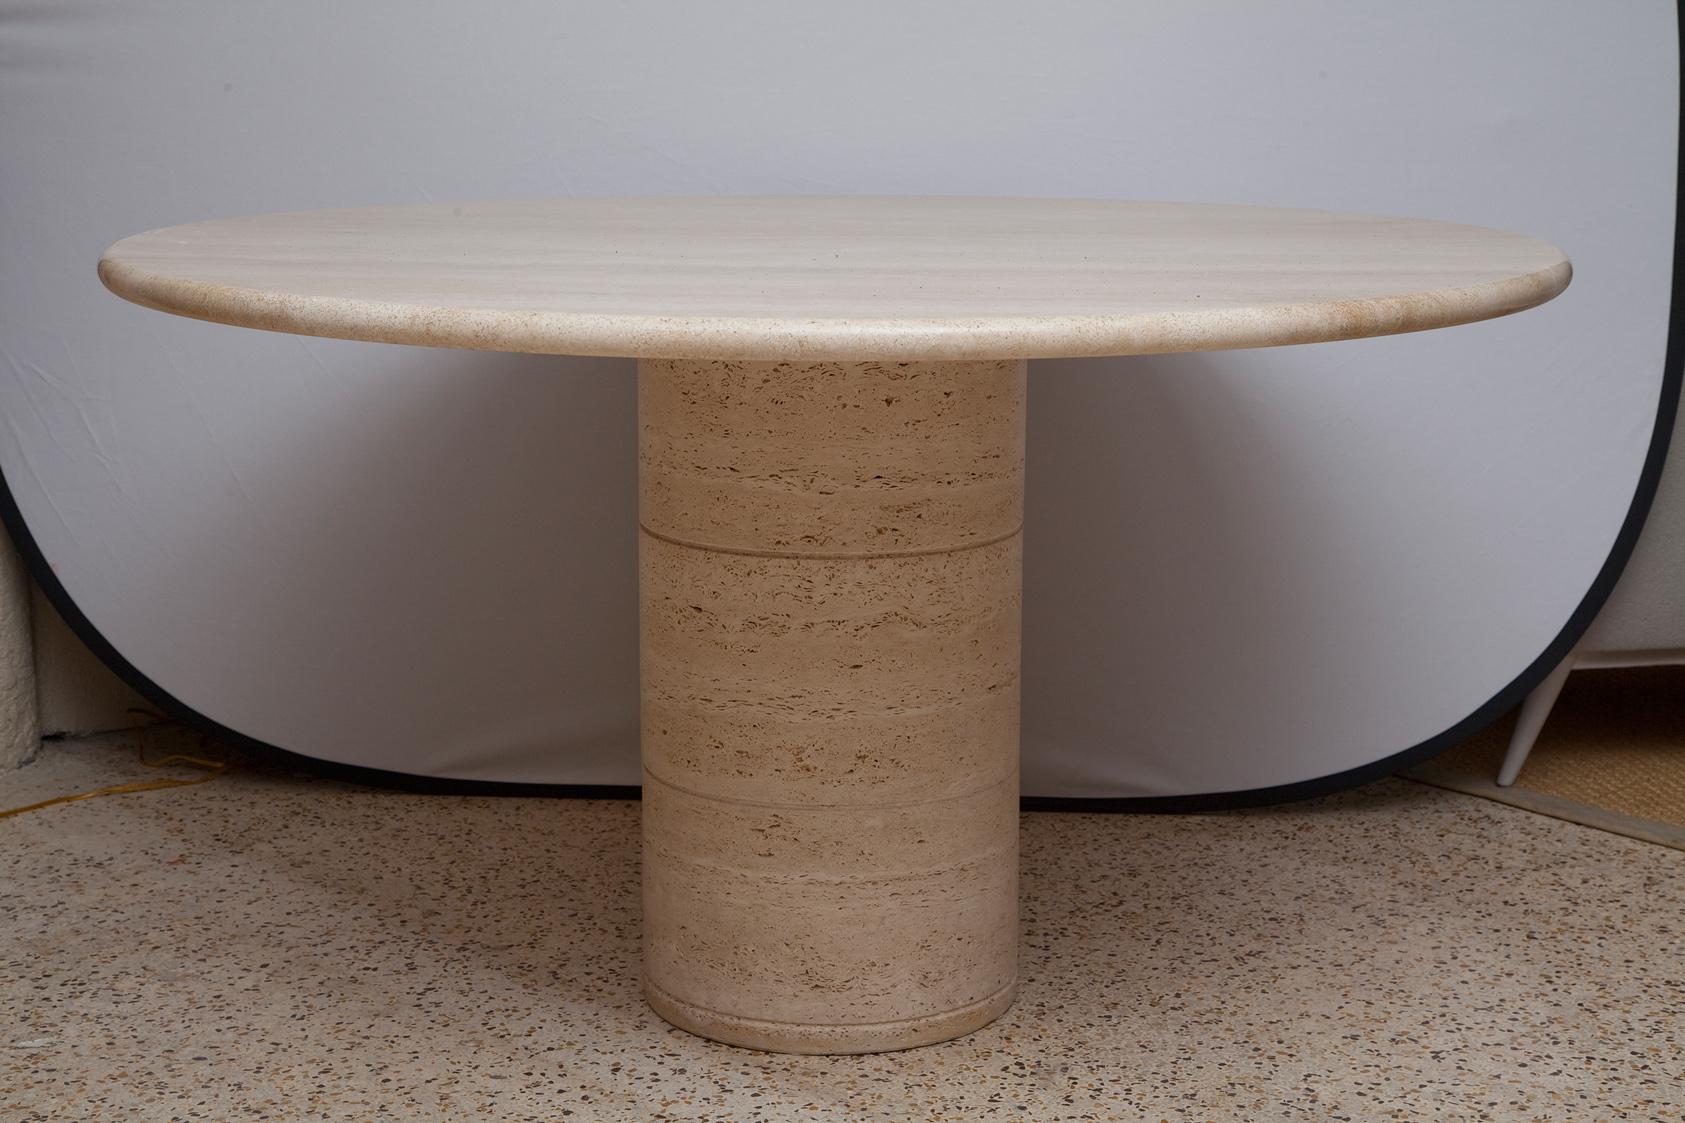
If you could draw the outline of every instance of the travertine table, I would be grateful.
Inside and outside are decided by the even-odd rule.
[[[721,1041],[789,1052],[866,1052],[937,1042],[984,1026],[1009,1006],[1015,987],[1020,603],[1026,359],[1258,347],[1408,332],[1504,315],[1547,301],[1567,285],[1571,266],[1554,246],[1518,235],[1434,222],[1258,208],[1069,200],[731,198],[568,200],[330,211],[203,222],[140,234],[112,245],[99,265],[105,284],[127,300],[185,316],[299,334],[461,348],[638,358],[646,995],[667,1021]]]

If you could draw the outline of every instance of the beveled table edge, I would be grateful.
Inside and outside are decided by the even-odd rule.
[[[124,245],[175,227],[166,227],[126,237],[107,248],[98,264],[99,277],[109,290],[130,302],[175,315],[247,328],[327,338],[499,352],[661,359],[891,361],[1062,358],[1157,354],[1259,348],[1404,334],[1501,317],[1545,303],[1566,289],[1574,273],[1563,251],[1539,239],[1514,234],[1553,252],[1557,260],[1538,270],[1478,284],[1377,296],[1162,312],[960,318],[800,318],[715,315],[675,316],[503,310],[298,294],[169,277],[122,261]],[[1468,224],[1435,223],[1486,233],[1508,233]],[[1385,219],[1344,212],[1304,212]]]

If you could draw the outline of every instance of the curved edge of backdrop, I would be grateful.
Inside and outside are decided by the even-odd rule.
[[[1631,504],[1605,561],[1581,601],[1546,649],[1505,687],[1461,721],[1425,741],[1365,765],[1305,781],[1246,790],[1173,796],[1127,797],[1023,797],[1024,810],[1053,811],[1179,813],[1224,810],[1296,801],[1346,790],[1411,767],[1468,739],[1514,708],[1572,651],[1603,607],[1629,561],[1648,516],[1668,456],[1685,373],[1685,86],[1682,82],[1679,153],[1668,334],[1660,393],[1651,438]],[[284,766],[351,783],[431,794],[486,795],[637,799],[641,789],[631,785],[557,785],[428,777],[322,760],[259,741],[210,718],[175,698],[116,650],[85,615],[52,570],[24,520],[4,475],[0,472],[0,518],[34,580],[77,637],[121,679],[168,716],[234,746]],[[1685,22],[1680,22],[1681,71],[1685,74]]]

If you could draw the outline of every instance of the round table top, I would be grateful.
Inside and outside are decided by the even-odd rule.
[[[1160,353],[1280,345],[1408,332],[1495,317],[1543,303],[1566,287],[1572,270],[1562,251],[1537,239],[1478,227],[1401,218],[1239,206],[1061,199],[656,197],[546,200],[332,210],[205,221],[138,234],[111,245],[98,266],[106,286],[131,301],[176,314],[255,328],[341,338],[502,351],[660,358],[888,360],[1018,358]]]

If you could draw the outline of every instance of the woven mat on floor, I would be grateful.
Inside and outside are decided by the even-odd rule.
[[[1513,713],[1463,744],[1404,774],[1411,778],[1667,846],[1685,850],[1685,666],[1573,672],[1513,788],[1500,788],[1493,783],[1515,722]]]

